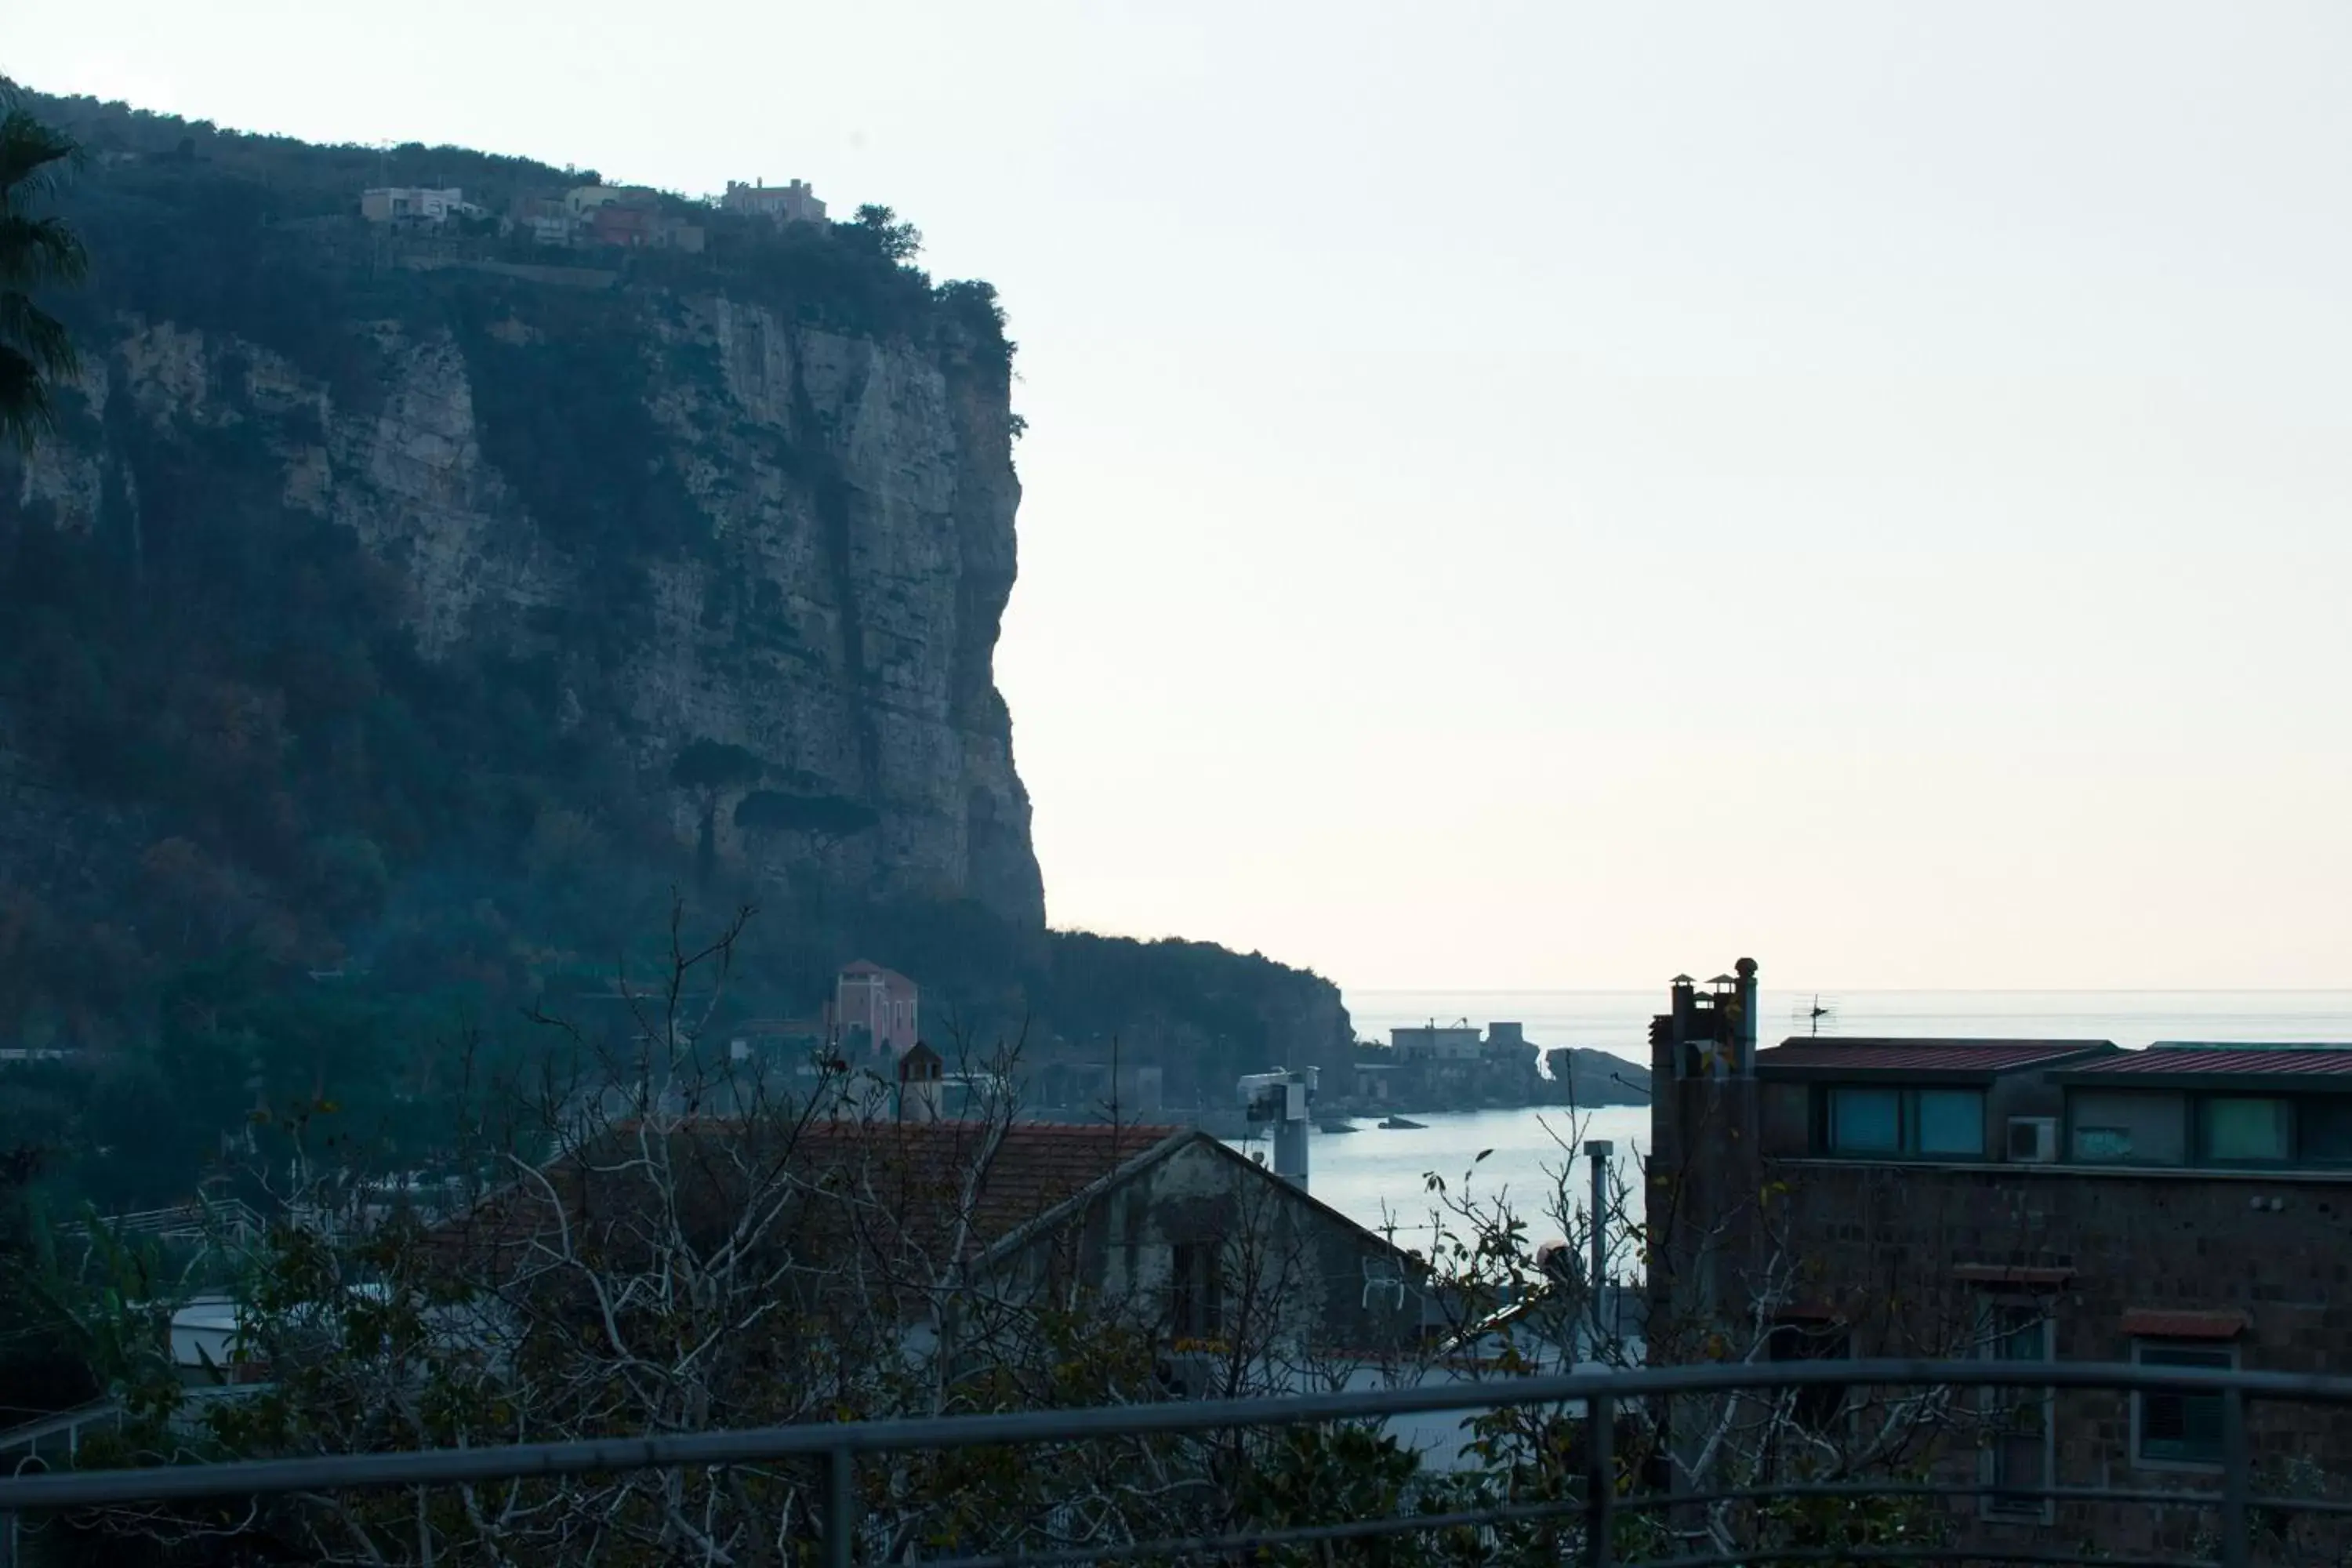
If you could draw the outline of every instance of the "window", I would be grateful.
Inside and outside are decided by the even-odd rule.
[[[2180,1094],[2168,1092],[2076,1090],[2069,1099],[2070,1158],[2077,1163],[2167,1166],[2185,1164],[2187,1159],[2186,1101]]]
[[[1902,1089],[1836,1085],[1826,1091],[1826,1145],[1830,1152],[1841,1155],[1981,1159],[1985,1152],[1984,1095],[1980,1089]]]
[[[2327,1096],[2305,1100],[2299,1107],[2297,1152],[2300,1163],[2315,1165],[2352,1165],[2352,1096]]]
[[[2203,1159],[2219,1163],[2284,1163],[2290,1156],[2291,1121],[2289,1101],[2277,1098],[2211,1096],[2200,1100],[2200,1144]]]
[[[1830,1091],[1830,1142],[1832,1149],[1841,1153],[1899,1152],[1902,1147],[1899,1092],[1890,1089],[1840,1088]]]
[[[2133,1415],[2133,1458],[2136,1464],[2157,1467],[2218,1468],[2223,1459],[2222,1398],[2217,1394],[2147,1390],[2135,1394]],[[2135,1342],[2134,1360],[2139,1365],[2230,1370],[2238,1364],[2235,1347],[2142,1341]]]
[[[1767,1360],[1776,1363],[1851,1359],[1850,1337],[1845,1328],[1838,1324],[1783,1321],[1771,1327],[1766,1343]],[[1843,1384],[1823,1384],[1801,1387],[1790,1393],[1792,1419],[1811,1433],[1831,1432],[1845,1411],[1847,1390]]]
[[[2050,1521],[2055,1500],[2037,1494],[2053,1486],[2054,1467],[2054,1390],[2045,1387],[1990,1387],[1986,1392],[1987,1432],[1983,1464],[1985,1483],[1995,1489],[1985,1495],[1981,1506],[1986,1514]],[[2045,1363],[2052,1360],[2054,1325],[2043,1302],[1993,1301],[1986,1305],[1979,1354],[1986,1359],[2021,1363]]]
[[[1220,1246],[1214,1242],[1180,1243],[1171,1247],[1171,1333],[1178,1341],[1209,1339],[1216,1335],[1222,1319],[1222,1278],[1219,1263]]]
[[[1982,1092],[1975,1090],[1924,1089],[1916,1092],[1916,1146],[1922,1154],[1980,1158],[1985,1151],[1985,1131]]]

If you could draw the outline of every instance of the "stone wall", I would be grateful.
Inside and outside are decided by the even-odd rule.
[[[2085,1171],[2063,1167],[1870,1164],[1819,1160],[1770,1161],[1767,1174],[1787,1189],[1772,1226],[1816,1280],[1819,1305],[1854,1323],[1853,1355],[1970,1352],[1970,1307],[1997,1298],[2041,1304],[2053,1324],[2054,1357],[2074,1363],[2129,1363],[2134,1352],[2133,1313],[2245,1314],[2246,1328],[2232,1342],[2244,1370],[2327,1374],[2352,1368],[2352,1174]],[[2134,1465],[2128,1395],[2091,1392],[2059,1394],[2054,1415],[2056,1484],[2158,1489],[2218,1487],[2219,1476]],[[2256,1401],[2247,1423],[2258,1488],[2294,1489],[2299,1460],[2326,1472],[2339,1500],[2352,1482],[2352,1410]],[[2047,1528],[1970,1522],[1994,1538],[2086,1540],[2105,1551],[2190,1553],[2215,1523],[2209,1512],[2138,1506],[2065,1504]],[[1946,1474],[1972,1479],[1977,1460],[1972,1452],[1948,1458]]]

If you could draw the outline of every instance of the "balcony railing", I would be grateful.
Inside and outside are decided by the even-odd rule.
[[[2218,1395],[2221,1412],[2221,1466],[2211,1484],[2179,1489],[1863,1479],[1805,1481],[1710,1492],[1639,1487],[1612,1453],[1620,1414],[1672,1401],[1814,1389],[2016,1389],[2023,1368],[2015,1362],[1820,1361],[1808,1363],[1713,1364],[1287,1396],[704,1432],[674,1436],[0,1477],[0,1568],[11,1568],[16,1521],[23,1515],[134,1505],[670,1469],[719,1469],[785,1460],[821,1463],[827,1486],[821,1538],[804,1541],[805,1560],[844,1568],[873,1558],[858,1483],[860,1468],[897,1455],[1212,1434],[1318,1424],[1377,1424],[1386,1417],[1547,1405],[1570,1414],[1581,1432],[1582,1482],[1565,1499],[1507,1503],[1448,1513],[1401,1513],[1212,1535],[975,1555],[899,1555],[935,1568],[1135,1561],[1252,1560],[1267,1550],[1557,1521],[1556,1560],[1603,1567],[1621,1561],[1667,1568],[1798,1562],[2097,1563],[2108,1568],[2242,1568],[2254,1561],[2256,1514],[2352,1515],[2352,1500],[2257,1493],[2250,1475],[2247,1406],[2260,1400],[2352,1406],[2352,1377],[2053,1362],[2033,1363],[2029,1379],[2037,1389]],[[1868,1499],[2030,1500],[2207,1514],[2214,1557],[2135,1556],[2082,1544],[2081,1531],[2005,1524],[1998,1536],[1951,1544],[1748,1546],[1727,1552],[1619,1557],[1622,1523],[1720,1503]]]

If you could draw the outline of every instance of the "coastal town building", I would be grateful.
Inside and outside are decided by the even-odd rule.
[[[454,217],[480,216],[481,209],[464,201],[462,188],[391,187],[366,188],[361,195],[362,217],[374,223],[417,223],[438,224]]]
[[[2316,1373],[2338,1370],[2352,1352],[2352,1271],[2341,1242],[2352,1212],[2352,1046],[2179,1044],[2124,1051],[2107,1040],[1801,1038],[1758,1049],[1754,964],[1706,989],[1681,976],[1653,1028],[1653,1152],[1648,1202],[1654,1359],[1703,1358],[1761,1327],[1766,1356],[1969,1356]],[[2053,1531],[2116,1552],[2194,1552],[2199,1510],[2036,1497],[2040,1489],[2105,1486],[2158,1491],[2212,1486],[2226,1458],[2220,1394],[2032,1390],[1944,1436],[1933,1460],[1940,1479],[1989,1489],[1958,1520],[1962,1541],[2019,1548]],[[2258,1485],[2341,1489],[2352,1475],[2352,1413],[2281,1400],[2250,1404],[2246,1429]]]
[[[768,187],[762,180],[749,184],[730,180],[719,204],[726,210],[768,218],[781,225],[791,223],[821,223],[826,220],[826,205],[805,182],[795,178],[783,186]]]
[[[919,1040],[919,992],[914,982],[905,975],[861,959],[844,967],[835,981],[835,1018],[840,1047],[849,1060],[886,1056],[893,1060],[913,1047]]]
[[[619,203],[649,201],[656,194],[646,188],[604,185],[600,184],[572,187],[562,197],[567,209],[575,218],[583,219],[601,207]]]
[[[1451,1026],[1427,1025],[1391,1028],[1391,1046],[1401,1062],[1425,1061],[1474,1061],[1480,1056],[1483,1042],[1480,1029],[1465,1022]]]
[[[645,1203],[674,1204],[691,1232],[729,1223],[730,1202],[718,1175],[705,1193],[700,1173],[751,1168],[775,1171],[781,1211],[771,1229],[793,1253],[783,1288],[808,1311],[822,1313],[902,1276],[889,1264],[918,1259],[895,1321],[919,1332],[938,1309],[941,1282],[1007,1304],[1075,1298],[1158,1343],[1171,1386],[1190,1394],[1213,1390],[1234,1334],[1286,1355],[1375,1360],[1417,1342],[1423,1326],[1420,1261],[1217,1139],[1192,1128],[1113,1123],[1069,1125],[931,1116],[919,1086],[939,1077],[938,1056],[918,1046],[904,1062],[907,1114],[875,1120],[820,1120],[793,1128],[780,1146],[777,1130],[712,1121],[681,1124],[668,1136],[709,1148],[668,1162],[684,1185],[658,1192],[645,1185],[646,1163],[583,1144],[450,1228],[452,1248],[473,1263],[535,1259],[555,1245],[625,1260],[644,1232],[635,1215]],[[607,1135],[615,1148],[635,1147],[639,1129],[623,1124]]]

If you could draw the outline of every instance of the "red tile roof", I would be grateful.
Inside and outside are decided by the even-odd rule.
[[[2143,1050],[2126,1051],[2079,1066],[2074,1071],[2109,1074],[2352,1076],[2352,1046],[2187,1046],[2160,1045]]]
[[[2102,1040],[2063,1040],[1842,1037],[1833,1039],[1799,1037],[1757,1053],[1759,1068],[1796,1068],[1831,1071],[2000,1073],[2090,1053],[2115,1050],[2113,1043]]]
[[[814,1122],[803,1131],[791,1158],[804,1176],[822,1184],[829,1179],[852,1180],[877,1190],[910,1228],[921,1228],[927,1207],[940,1211],[931,1223],[947,1223],[962,1200],[953,1189],[972,1171],[980,1172],[970,1214],[969,1249],[978,1251],[1189,1129],[1168,1125],[1011,1123],[992,1150],[990,1124],[974,1122]]]
[[[926,1257],[937,1263],[971,1257],[1138,1161],[1201,1134],[1175,1126],[1085,1124],[814,1121],[803,1125],[759,1126],[717,1118],[689,1121],[673,1130],[660,1163],[673,1173],[677,1218],[689,1233],[722,1231],[747,1183],[793,1211],[780,1227],[810,1257],[859,1251]],[[543,1182],[511,1187],[450,1228],[453,1246],[469,1236],[496,1247],[514,1247],[553,1224],[627,1245],[649,1228],[637,1216],[660,1212],[645,1163],[635,1151],[636,1123],[624,1122],[545,1168]],[[569,1218],[560,1223],[544,1198],[558,1194]]]

